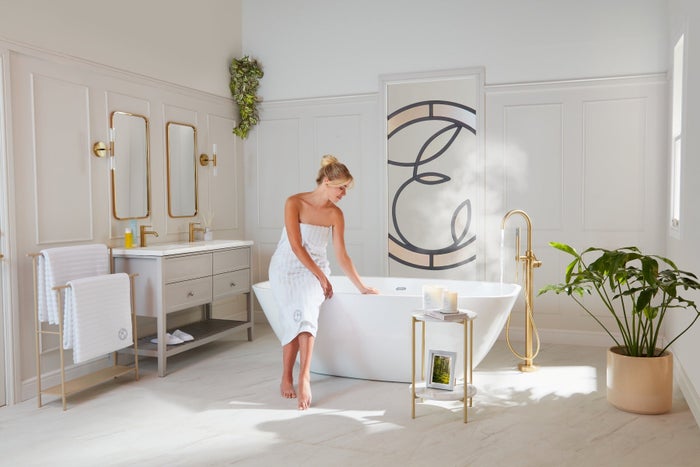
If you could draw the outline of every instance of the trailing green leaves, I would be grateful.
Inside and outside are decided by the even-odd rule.
[[[247,138],[248,133],[259,121],[259,117],[257,105],[261,100],[257,95],[260,80],[264,75],[261,65],[255,60],[246,55],[239,59],[233,59],[229,69],[231,77],[230,82],[230,91],[238,107],[240,119],[238,124],[232,132],[243,139]]]

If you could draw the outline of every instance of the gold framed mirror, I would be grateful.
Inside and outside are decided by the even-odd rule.
[[[150,201],[150,185],[149,124],[148,119],[144,116],[121,111],[113,111],[110,117],[110,125],[113,142],[113,150],[111,160],[111,187],[113,216],[119,220],[148,218],[151,212]]]
[[[193,125],[175,122],[167,122],[166,127],[167,184],[168,194],[168,213],[171,218],[192,217],[198,214],[198,190],[196,161],[197,131]]]

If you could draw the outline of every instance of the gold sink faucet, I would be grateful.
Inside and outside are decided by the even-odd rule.
[[[150,226],[144,225],[140,225],[140,246],[142,247],[146,247],[146,235],[153,235],[158,238],[159,234],[154,230],[145,230],[152,227]]]
[[[196,222],[190,222],[189,225],[189,234],[188,241],[190,242],[194,242],[195,240],[195,232],[199,231],[204,233],[205,229],[201,227],[195,227],[201,225],[200,223]]]

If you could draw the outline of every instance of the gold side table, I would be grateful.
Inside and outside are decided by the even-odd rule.
[[[426,315],[422,310],[412,314],[412,382],[411,386],[412,418],[415,418],[416,399],[449,400],[459,400],[463,402],[464,423],[468,423],[468,407],[472,407],[473,396],[477,393],[473,381],[473,362],[472,358],[473,348],[473,320],[478,316],[475,312],[464,310],[464,317],[459,320],[443,320]],[[425,347],[426,323],[440,323],[444,325],[463,325],[463,352],[464,374],[462,384],[455,383],[454,390],[428,388],[425,379],[425,359],[426,351]],[[417,385],[416,378],[416,324],[421,323],[421,380]]]

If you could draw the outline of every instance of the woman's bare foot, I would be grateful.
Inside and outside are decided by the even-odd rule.
[[[280,392],[282,397],[287,398],[295,398],[297,397],[296,393],[294,389],[293,381],[290,379],[285,380],[284,377],[280,385]]]
[[[311,405],[312,396],[311,391],[309,377],[305,378],[301,378],[299,382],[299,389],[298,410],[304,410],[308,409]]]

